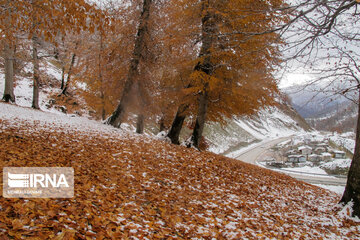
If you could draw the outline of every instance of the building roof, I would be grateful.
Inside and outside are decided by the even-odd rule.
[[[312,150],[312,148],[306,145],[302,146],[301,146],[297,149],[300,151],[306,149]]]
[[[288,158],[299,158],[304,157],[306,156],[300,155],[289,155]]]
[[[327,152],[324,153],[321,153],[322,156],[331,156],[333,155]]]
[[[328,146],[328,144],[326,143],[320,143],[316,145],[320,147],[321,146]]]
[[[343,151],[334,150],[333,152],[336,154],[345,154],[345,152]]]

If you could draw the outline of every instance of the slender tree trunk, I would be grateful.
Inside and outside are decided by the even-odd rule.
[[[62,64],[62,74],[61,81],[61,85],[60,89],[63,90],[65,85],[65,65],[63,61]]]
[[[4,39],[4,51],[5,67],[4,65],[5,71],[5,87],[3,96],[3,100],[6,102],[15,102],[14,87],[14,47],[11,46],[12,39],[9,35],[9,29],[11,26],[11,15],[12,13],[10,5],[10,1],[8,0],[5,5],[6,9],[7,16],[5,22],[5,26],[6,30],[5,33],[6,39]]]
[[[148,30],[148,25],[150,13],[150,8],[153,0],[144,0],[143,5],[143,9],[141,14],[134,48],[129,70],[125,84],[120,101],[116,109],[106,123],[116,127],[120,127],[124,117],[127,105],[128,105],[130,98],[131,91],[135,82],[138,81],[139,73],[138,68],[140,60],[144,53],[145,49],[145,41],[146,41],[145,37]]]
[[[38,43],[37,35],[36,37],[35,33],[32,37],[32,51],[33,71],[33,95],[32,108],[36,109],[40,109],[39,104],[39,89],[40,75],[38,53],[37,45]]]
[[[172,125],[167,135],[167,136],[171,141],[174,144],[180,144],[179,139],[179,138],[184,121],[186,117],[185,111],[189,108],[189,105],[187,104],[181,104],[178,108],[176,115],[172,123]]]
[[[64,50],[63,56],[59,55],[61,64],[62,75],[61,80],[61,84],[60,89],[63,90],[65,86],[65,80],[66,60],[67,48],[65,46],[64,37],[65,36],[61,37],[61,43]]]
[[[146,108],[147,104],[145,99],[146,93],[144,83],[145,82],[141,79],[137,79],[137,87],[136,91],[138,100],[139,102],[139,106],[137,118],[136,131],[137,133],[142,134],[144,131],[144,125]]]
[[[33,93],[32,108],[36,109],[40,109],[39,104],[39,94],[40,74],[39,62],[38,53],[38,44],[37,25],[37,21],[35,15],[33,15],[32,18],[32,26],[33,30],[32,39],[32,53],[33,73]],[[32,0],[31,2],[33,10],[34,9],[36,9],[36,0]]]
[[[15,102],[14,87],[14,52],[12,48],[10,46],[6,39],[5,40],[4,52],[5,56],[5,88],[3,98],[4,101],[7,102],[12,101],[10,102]]]
[[[99,72],[98,79],[100,83],[100,89],[101,107],[101,114],[102,120],[105,120],[106,115],[105,108],[105,99],[104,86],[102,72],[102,60],[103,42],[103,37],[101,31],[100,34],[100,46],[98,58],[98,70]]]
[[[71,80],[72,73],[73,67],[75,63],[76,55],[76,53],[73,53],[72,55],[71,62],[69,67],[68,74],[65,86],[64,86],[60,95],[67,95],[67,91],[69,87]],[[76,43],[75,50],[77,49],[78,43]]]
[[[101,91],[101,97],[100,95],[101,101],[101,116],[102,120],[105,120],[106,116],[105,103],[105,97],[103,91]]]
[[[345,191],[340,202],[346,204],[352,201],[353,201],[353,216],[357,216],[360,217],[360,114],[360,90],[359,92],[358,113],[357,128],[356,133],[355,150],[350,168],[348,174],[347,183],[345,189]]]
[[[137,120],[136,129],[136,133],[142,134],[144,130],[144,115],[140,113],[139,115],[138,113]]]

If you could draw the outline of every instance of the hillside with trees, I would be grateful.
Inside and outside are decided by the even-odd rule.
[[[51,167],[73,167],[75,171],[75,197],[70,199],[46,199],[0,198],[0,235],[6,239],[37,238],[46,239],[169,238],[173,239],[206,238],[232,239],[247,238],[321,239],[330,238],[354,239],[359,237],[360,226],[357,218],[360,214],[360,117],[358,123],[355,151],[341,205],[339,196],[280,174],[207,152],[212,146],[214,152],[223,153],[244,144],[312,130],[289,104],[289,99],[278,90],[279,76],[288,65],[294,64],[315,72],[318,77],[307,85],[323,82],[332,89],[321,89],[325,93],[339,94],[358,103],[359,77],[357,48],[358,32],[349,31],[348,19],[357,23],[359,0],[326,1],[244,0],[146,0],[124,1],[0,0],[0,14],[1,84],[4,90],[0,110],[1,167]],[[229,131],[224,139],[219,133]]]

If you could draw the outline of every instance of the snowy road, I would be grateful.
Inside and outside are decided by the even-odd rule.
[[[285,141],[292,138],[290,137],[285,137],[277,139],[271,140],[260,145],[255,146],[251,148],[237,156],[235,158],[244,162],[253,164],[258,165],[257,161],[264,155],[269,151],[269,149],[277,144]],[[284,170],[272,169],[285,174],[286,174],[299,180],[312,184],[336,185],[345,186],[346,184],[346,178],[339,178],[323,176],[318,176],[314,174],[301,173],[297,173],[291,172]]]
[[[267,141],[260,145],[255,146],[252,148],[251,148],[237,156],[235,158],[244,162],[250,163],[252,164],[256,164],[257,159],[272,147],[279,143],[283,142],[289,139],[291,139],[291,137],[282,137],[284,138],[280,138],[272,140]]]

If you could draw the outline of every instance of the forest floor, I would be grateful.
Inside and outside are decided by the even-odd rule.
[[[53,114],[7,104],[0,103],[0,168],[7,167],[73,167],[75,171],[75,197],[70,199],[32,199],[0,198],[0,239],[45,239],[49,238],[62,239],[258,239],[360,239],[360,219],[349,218],[351,206],[341,206],[337,204],[340,196],[331,192],[296,180],[291,177],[236,160],[209,153],[172,145],[163,140],[130,133],[82,118]]]

